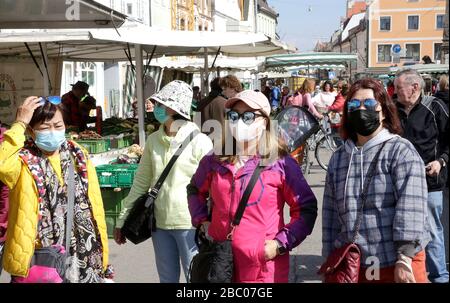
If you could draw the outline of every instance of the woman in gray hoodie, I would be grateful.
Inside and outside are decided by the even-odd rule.
[[[429,240],[429,227],[427,221],[427,188],[425,176],[425,165],[411,143],[399,136],[401,129],[395,105],[379,82],[373,79],[368,78],[359,80],[352,85],[345,102],[341,129],[342,137],[347,141],[333,155],[329,164],[323,202],[323,255],[326,259],[332,251],[352,241],[354,233],[357,214],[361,204],[360,198],[369,167],[377,152],[381,150],[371,181],[368,185],[367,197],[362,214],[361,224],[355,242],[359,246],[361,253],[361,268],[358,282],[427,282],[424,249]]]

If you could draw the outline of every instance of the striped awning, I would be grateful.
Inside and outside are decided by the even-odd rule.
[[[341,65],[346,65],[350,62],[357,62],[357,54],[351,53],[343,53],[321,52],[313,52],[311,53],[303,53],[291,54],[279,55],[271,56],[266,58],[265,66],[266,68],[277,67],[285,67],[310,65],[310,66]]]

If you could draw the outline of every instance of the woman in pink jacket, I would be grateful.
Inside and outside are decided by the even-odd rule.
[[[226,106],[230,110],[227,114],[226,129],[233,134],[225,138],[222,148],[231,140],[234,147],[232,155],[209,155],[203,158],[188,187],[188,200],[193,226],[201,227],[213,241],[224,241],[231,231],[234,262],[233,282],[288,282],[289,268],[289,251],[298,245],[312,232],[317,214],[317,200],[303,176],[300,168],[295,160],[287,154],[270,131],[270,106],[266,97],[261,92],[244,91],[227,101]],[[242,195],[258,163],[265,166],[250,196],[240,224],[234,228],[230,226]],[[286,202],[290,207],[290,224],[284,224],[283,209]],[[208,210],[208,197],[211,201],[211,215]]]
[[[323,115],[317,111],[312,101],[311,93],[314,91],[315,87],[315,80],[313,79],[305,79],[300,90],[299,89],[299,93],[295,95],[288,100],[288,105],[298,106],[307,108],[317,119],[322,119]]]

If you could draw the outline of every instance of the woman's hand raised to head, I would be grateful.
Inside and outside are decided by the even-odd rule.
[[[28,125],[32,118],[34,113],[35,109],[41,106],[41,101],[39,97],[35,96],[31,96],[27,98],[26,98],[23,103],[17,110],[16,117],[16,121],[18,121],[24,123]]]

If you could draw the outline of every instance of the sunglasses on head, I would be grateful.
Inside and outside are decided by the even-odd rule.
[[[49,102],[55,105],[57,105],[61,103],[61,97],[59,96],[48,96],[46,97],[40,97],[41,105],[44,105],[45,101]]]
[[[356,99],[351,99],[347,104],[347,108],[348,112],[351,112],[360,109],[361,105],[363,104],[366,109],[369,110],[376,111],[376,109],[379,103],[375,99],[371,98],[366,99],[362,100]]]
[[[263,116],[263,115],[255,113],[256,112],[245,112],[241,114],[233,110],[229,110],[231,111],[227,112],[227,117],[231,122],[232,123],[237,123],[239,119],[242,119],[243,122],[248,125],[252,124],[255,121],[256,117]]]

